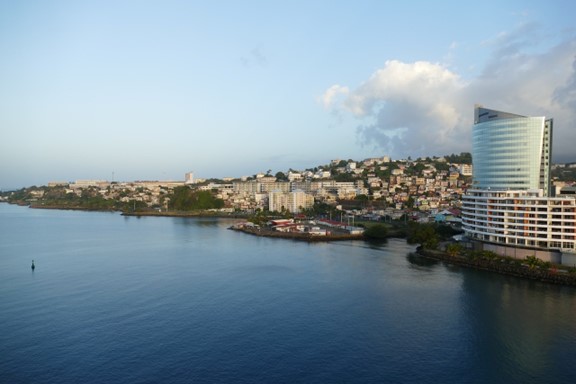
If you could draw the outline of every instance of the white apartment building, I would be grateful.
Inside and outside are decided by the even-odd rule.
[[[459,168],[459,171],[461,175],[466,176],[472,176],[473,172],[473,168],[472,165],[468,164],[461,164]]]
[[[291,213],[298,213],[305,209],[313,208],[314,202],[314,197],[302,191],[285,192],[279,191],[275,191],[268,193],[269,210],[279,212],[286,210]]]
[[[544,260],[560,264],[576,265],[576,199],[572,196],[544,197],[540,191],[492,191],[470,190],[463,201],[462,210],[463,222],[467,235],[473,239],[483,242],[483,249],[490,250],[503,255],[519,258],[523,258],[534,255]]]

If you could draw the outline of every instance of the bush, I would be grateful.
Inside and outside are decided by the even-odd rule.
[[[436,249],[439,242],[439,238],[433,224],[429,224],[411,223],[408,229],[408,234],[407,239],[408,243],[415,244],[421,244],[423,248],[428,249]]]
[[[171,204],[173,209],[181,211],[201,210],[206,209],[222,208],[224,204],[223,200],[215,198],[210,191],[193,191],[187,187],[178,187],[174,189],[171,198]]]
[[[463,250],[463,248],[461,244],[455,243],[451,243],[446,246],[446,251],[450,256],[454,257],[459,255]]]
[[[385,225],[381,224],[376,224],[369,226],[364,232],[364,236],[367,238],[375,240],[382,240],[387,238],[388,234],[388,229]]]

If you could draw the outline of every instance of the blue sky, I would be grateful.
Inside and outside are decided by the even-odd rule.
[[[328,163],[332,159],[356,159],[388,155],[394,159],[449,154],[470,150],[470,135],[474,104],[532,116],[546,115],[555,119],[554,150],[557,161],[576,161],[576,21],[576,4],[571,1],[490,1],[478,2],[380,1],[61,1],[4,1],[0,2],[0,190],[77,179],[132,180],[183,179],[185,172],[193,171],[197,177],[238,177],[261,172],[308,168]]]

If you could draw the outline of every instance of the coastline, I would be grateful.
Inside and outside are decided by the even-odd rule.
[[[548,283],[559,285],[576,286],[576,273],[572,273],[552,268],[548,269],[534,268],[530,268],[528,265],[522,264],[522,260],[517,260],[505,258],[488,259],[486,258],[478,258],[474,259],[461,256],[452,256],[445,252],[432,250],[427,250],[419,246],[416,252],[419,255],[427,258],[436,260],[463,267],[471,268],[505,275],[518,277]]]
[[[298,233],[282,232],[252,228],[242,227],[243,228],[233,227],[229,227],[230,230],[241,232],[243,233],[261,237],[277,238],[310,242],[326,242],[335,241],[358,240],[365,240],[365,237],[361,234],[332,234],[321,236],[317,236],[306,233]]]
[[[102,209],[85,207],[69,206],[63,206],[45,205],[23,204],[17,204],[15,205],[26,207],[26,206],[31,209],[35,209],[58,210],[80,211],[93,212],[121,212],[113,209]]]
[[[128,211],[120,211],[122,216],[134,216],[139,217],[143,216],[160,217],[192,217],[205,218],[209,217],[220,218],[231,218],[244,219],[248,216],[242,214],[214,212],[198,211],[164,211],[160,212],[156,211],[136,211],[132,212]]]
[[[13,204],[24,207],[27,206],[32,209],[64,210],[82,211],[91,212],[110,212],[119,213],[123,216],[134,216],[139,217],[143,216],[162,217],[204,217],[227,218],[246,218],[246,215],[231,213],[212,212],[200,211],[139,211],[126,211],[115,209],[110,209],[94,208],[79,206],[53,205],[17,203],[7,203],[9,204]]]
[[[504,258],[489,259],[485,258],[472,258],[461,256],[453,256],[443,251],[425,249],[420,245],[415,253],[423,257],[459,266],[538,281],[559,285],[576,286],[576,273],[571,273],[564,270],[559,270],[553,267],[549,269],[531,268],[523,263],[520,259],[516,260]],[[246,215],[232,214],[226,214],[215,212],[165,211],[161,212],[155,211],[140,211],[132,212],[113,210],[92,209],[85,207],[74,207],[38,205],[27,205],[31,208],[38,209],[67,210],[74,210],[92,212],[118,212],[125,216],[178,217],[203,218],[209,217],[214,218],[245,219]],[[290,233],[244,227],[245,228],[232,227],[228,229],[255,236],[310,242],[325,242],[338,241],[361,240],[368,241],[364,235],[334,234],[323,236],[314,236],[308,233]],[[16,204],[23,206],[28,204]],[[399,236],[387,236],[390,238]]]

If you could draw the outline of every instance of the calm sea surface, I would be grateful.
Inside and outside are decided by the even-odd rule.
[[[312,244],[254,237],[226,230],[234,221],[209,219],[123,217],[119,214],[30,209],[0,203],[0,383],[572,383],[576,382],[576,290],[448,266],[411,255],[413,247],[398,239],[377,246],[359,242]],[[29,267],[35,259],[35,272]]]

